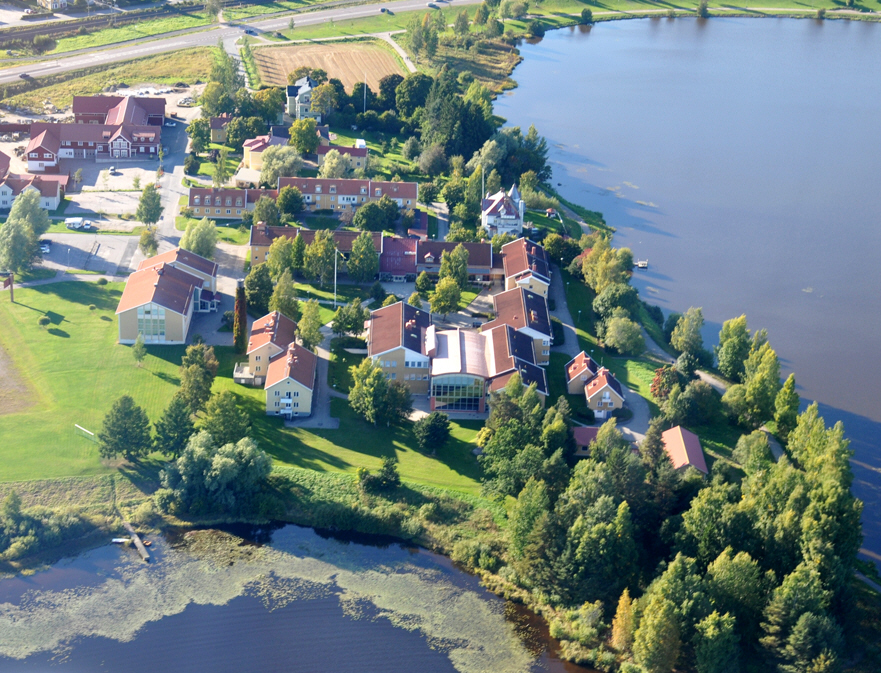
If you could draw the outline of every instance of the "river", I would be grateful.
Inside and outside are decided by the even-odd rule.
[[[482,589],[477,578],[460,571],[447,558],[394,541],[362,536],[335,536],[292,525],[260,527],[240,526],[220,531],[180,531],[151,538],[153,562],[144,565],[132,548],[107,545],[59,562],[37,574],[0,579],[0,669],[5,673],[46,670],[50,666],[63,672],[124,671],[151,673],[157,671],[238,673],[249,670],[284,673],[347,672],[522,673],[526,671],[583,672],[587,669],[558,661],[545,626],[536,616]]]
[[[706,319],[705,344],[715,344],[722,321],[746,313],[751,328],[767,327],[786,374],[795,372],[801,399],[818,401],[827,422],[843,421],[854,450],[855,494],[865,501],[863,556],[881,561],[881,371],[878,348],[881,338],[881,139],[881,25],[862,22],[739,18],[659,19],[610,22],[549,32],[541,42],[521,46],[524,59],[512,75],[520,86],[498,100],[495,110],[512,125],[535,126],[548,139],[555,181],[564,197],[601,213],[616,230],[615,245],[631,247],[636,258],[649,259],[649,270],[633,276],[642,297],[670,312],[701,305]]]

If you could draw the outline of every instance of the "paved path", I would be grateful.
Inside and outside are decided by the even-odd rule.
[[[324,338],[315,351],[318,358],[316,381],[316,390],[313,394],[313,411],[310,416],[302,420],[294,420],[285,422],[285,427],[300,428],[311,428],[338,429],[340,425],[340,419],[331,417],[331,397],[348,397],[340,393],[331,390],[328,384],[328,377],[330,353],[330,343],[333,335],[329,324],[320,328]]]
[[[563,345],[556,345],[551,349],[555,352],[562,352],[573,358],[581,351],[572,315],[567,303],[561,274],[558,270],[551,273],[551,287],[550,296],[555,299],[556,310],[550,312],[552,316],[557,318],[561,321],[565,336]],[[575,307],[584,310],[591,307]]]
[[[392,37],[393,34],[405,33],[407,31],[401,30],[391,32],[374,34],[374,37],[381,39],[387,43],[396,51],[403,61],[409,72],[413,73],[417,72],[417,68],[413,63],[407,53]]]

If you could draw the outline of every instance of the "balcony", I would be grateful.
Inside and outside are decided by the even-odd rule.
[[[264,384],[265,377],[251,372],[247,362],[243,362],[235,364],[233,378],[235,383],[254,387],[261,386]]]

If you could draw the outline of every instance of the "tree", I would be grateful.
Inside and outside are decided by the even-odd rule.
[[[287,215],[296,215],[303,211],[304,206],[304,202],[302,194],[298,188],[290,185],[286,185],[279,190],[276,204],[280,213]]]
[[[228,444],[233,444],[248,436],[250,429],[250,422],[248,413],[238,407],[236,395],[229,391],[222,391],[210,397],[205,408],[205,414],[202,425],[202,429],[210,434],[216,445],[221,446]]]
[[[725,321],[719,335],[719,345],[714,349],[718,362],[719,371],[728,378],[735,381],[742,380],[744,372],[744,362],[749,355],[751,342],[745,314],[737,318]]]
[[[158,248],[158,241],[155,230],[146,229],[141,232],[139,239],[139,250],[147,257],[151,257],[157,254]]]
[[[199,99],[202,109],[202,116],[206,118],[217,116],[226,113],[232,113],[234,106],[232,98],[220,82],[213,81],[208,83]]]
[[[331,149],[325,154],[324,159],[318,171],[318,176],[322,178],[343,178],[349,175],[352,169],[349,155],[340,153],[337,149]]]
[[[162,211],[161,198],[154,184],[151,183],[145,186],[140,197],[135,216],[138,221],[149,227],[157,223],[161,217]],[[12,217],[12,213],[10,213],[10,218]]]
[[[789,672],[831,673],[840,670],[844,640],[841,628],[828,616],[807,612],[801,615],[788,639],[783,655],[787,663],[780,668],[784,671]]]
[[[423,302],[421,296],[418,292],[413,292],[408,299],[407,302],[409,305],[419,309],[423,309]]]
[[[740,669],[739,662],[739,649],[738,644],[739,638],[735,630],[735,618],[728,614],[720,615],[718,611],[714,611],[696,625],[698,637],[695,647],[696,668],[698,673],[738,673]]]
[[[291,273],[289,269],[285,269],[278,281],[273,292],[268,305],[269,311],[276,311],[296,322],[300,317],[300,313],[299,304]]]
[[[465,9],[457,15],[454,25],[454,32],[459,35],[466,35],[469,31],[469,17],[467,11]]]
[[[424,452],[430,450],[432,455],[436,454],[436,450],[444,445],[450,436],[450,428],[449,417],[443,413],[434,411],[420,419],[414,424],[413,431],[420,449]]]
[[[311,118],[305,118],[294,121],[289,129],[289,145],[293,146],[300,154],[314,154],[320,143],[320,139],[317,130],[317,123],[315,119]]]
[[[454,280],[460,291],[466,289],[468,285],[468,268],[469,252],[460,242],[449,254],[445,250],[442,255],[439,276],[439,281],[445,278],[450,277]]]
[[[671,366],[664,366],[655,370],[655,374],[650,389],[651,394],[656,401],[666,400],[673,387],[679,383],[679,375],[676,369]]]
[[[433,81],[431,77],[420,72],[408,74],[398,86],[395,91],[396,106],[399,117],[406,118],[410,117],[417,108],[425,106],[426,100],[432,85]]]
[[[243,284],[237,283],[235,297],[233,331],[233,339],[235,351],[242,354],[245,350],[248,342],[247,335],[247,313],[245,289]]]
[[[98,433],[99,453],[102,458],[109,459],[121,455],[131,461],[139,459],[148,453],[152,445],[149,420],[145,411],[128,395],[122,395],[113,405],[104,419],[102,430]]]
[[[382,415],[382,407],[386,402],[388,390],[388,382],[379,364],[369,358],[365,358],[358,366],[352,368],[353,383],[349,395],[349,402],[352,409],[370,423],[376,424]]]
[[[204,6],[206,14],[214,21],[218,20],[219,15],[222,10],[222,0],[206,0]]]
[[[317,111],[321,116],[322,121],[326,123],[326,118],[339,105],[337,90],[331,83],[323,84],[313,89],[311,106],[313,111]]]
[[[474,17],[474,25],[484,25],[489,17],[489,10],[487,6],[486,2],[482,2],[478,7]]]
[[[296,237],[294,237],[293,242],[291,256],[292,266],[292,270],[295,274],[303,271],[305,267],[306,247],[305,239],[298,231]]]
[[[154,423],[154,449],[174,459],[181,455],[190,437],[195,431],[189,408],[182,396],[175,394],[172,398],[162,417]]]
[[[143,335],[139,332],[134,344],[132,346],[132,355],[136,362],[139,368],[147,354],[146,348],[144,344],[144,340]]]
[[[785,648],[791,632],[802,615],[808,612],[823,615],[828,605],[829,593],[823,586],[819,571],[814,565],[801,562],[794,571],[785,577],[781,585],[774,590],[765,610],[761,627],[765,634],[760,641],[772,656],[781,657],[785,655]]]
[[[504,25],[494,17],[490,16],[486,21],[484,31],[484,35],[489,39],[495,39],[501,37],[504,31]]]
[[[322,287],[328,283],[333,277],[335,265],[336,247],[332,232],[325,230],[317,230],[311,243],[306,247],[304,255],[304,268],[310,277],[317,278]]]
[[[253,212],[253,220],[255,223],[260,222],[270,227],[279,225],[279,210],[275,201],[271,198],[267,196],[261,196],[255,205]]]
[[[226,145],[232,148],[237,152],[241,152],[245,141],[249,139],[255,138],[266,133],[267,129],[266,125],[262,118],[254,116],[244,117],[240,116],[236,116],[227,124],[226,133]]]
[[[295,177],[302,168],[302,157],[296,148],[289,146],[270,146],[263,153],[260,179],[261,183],[268,185],[272,188],[276,187],[280,177]],[[302,210],[302,201],[300,208]]]
[[[675,614],[675,607],[673,603],[662,596],[652,595],[644,609],[634,640],[633,651],[635,661],[648,673],[671,673],[677,661],[681,645],[678,620]]]
[[[598,295],[609,285],[626,282],[629,269],[626,265],[624,249],[618,250],[613,249],[606,238],[600,237],[594,244],[590,251],[584,258],[582,264],[582,273],[585,281]]]
[[[639,303],[639,298],[636,289],[625,283],[614,283],[606,287],[594,300],[592,304],[593,311],[605,319],[611,318],[615,308],[623,308],[631,317],[635,315],[638,309]]]
[[[201,154],[208,149],[210,142],[210,121],[206,118],[202,117],[193,120],[188,126],[186,130],[187,135],[191,138],[192,144],[192,151],[197,154]]]
[[[521,559],[525,548],[536,523],[540,517],[551,509],[551,502],[545,482],[531,477],[520,492],[510,514],[510,529],[511,533],[510,552],[515,559]]]
[[[400,381],[391,381],[389,385],[385,400],[381,410],[381,420],[384,420],[387,424],[398,423],[408,418],[413,411],[412,400],[412,395],[408,387]]]
[[[697,16],[704,19],[709,18],[710,15],[708,9],[708,5],[707,0],[700,0],[696,12]]]
[[[265,264],[260,264],[253,267],[245,279],[245,294],[248,306],[252,308],[254,314],[258,316],[265,315],[268,311],[269,304],[273,291],[273,286],[270,274],[269,269]]]
[[[421,172],[433,177],[442,173],[447,167],[447,158],[442,144],[436,143],[425,148],[419,156],[418,164]]]
[[[433,284],[431,279],[427,273],[424,271],[417,276],[415,284],[416,289],[419,293],[424,295],[431,291]]]
[[[704,324],[704,320],[701,308],[690,307],[685,314],[681,316],[674,329],[671,336],[671,345],[679,351],[688,353],[695,356],[699,354],[703,347],[703,342],[701,334],[701,330]]]
[[[270,275],[273,280],[277,280],[285,271],[293,269],[293,248],[294,244],[291,238],[284,236],[279,236],[273,240],[270,245],[265,264],[270,271]]]
[[[352,243],[352,250],[347,263],[348,276],[357,283],[365,283],[371,281],[379,271],[379,258],[371,235],[365,231],[360,234]]]
[[[369,202],[358,208],[352,221],[353,226],[358,228],[365,232],[379,232],[389,227],[385,212],[378,202]]]
[[[399,300],[397,296],[393,294],[389,294],[382,303],[382,307],[390,306],[399,302]]]
[[[215,222],[204,217],[202,220],[192,221],[188,223],[183,236],[180,241],[180,247],[207,259],[212,259],[215,255],[218,236]]]
[[[231,172],[227,161],[229,152],[225,147],[220,150],[212,172],[212,182],[215,187],[222,187],[229,179]]]
[[[303,307],[301,320],[298,322],[297,333],[303,346],[308,350],[312,351],[323,341],[323,336],[320,331],[322,324],[320,317],[320,308],[318,303],[315,299],[305,302]]]
[[[634,634],[636,626],[634,616],[634,602],[630,597],[629,591],[626,587],[620,597],[612,625],[611,645],[620,653],[629,653],[633,645]]]
[[[728,547],[707,567],[707,589],[714,606],[722,613],[730,613],[736,620],[735,624],[743,642],[754,642],[768,595],[776,583],[773,572],[764,573],[759,565],[748,553],[741,551],[735,555],[733,549]]]
[[[749,423],[758,427],[768,420],[774,418],[776,398],[780,389],[780,366],[778,357],[769,344],[765,343],[761,348],[751,354],[745,366],[745,395]]]
[[[581,19],[580,23],[584,25],[593,24],[593,17],[592,12],[589,8],[584,8],[581,13]]]
[[[5,225],[0,228],[0,268],[12,271],[21,271],[29,268],[35,256],[36,240],[31,229],[25,221],[8,219]],[[32,191],[27,190],[17,198]]]
[[[430,300],[431,312],[436,313],[443,314],[445,318],[449,313],[457,311],[460,299],[460,290],[452,276],[439,281]]]
[[[285,107],[285,94],[283,89],[278,87],[271,87],[255,92],[253,98],[255,105],[260,115],[267,124],[274,124],[279,122]]]
[[[356,298],[349,304],[341,306],[337,311],[335,315],[332,327],[332,331],[339,336],[346,334],[357,336],[364,332],[364,322],[369,318],[369,311],[361,305],[361,300]]]
[[[639,325],[630,319],[623,317],[614,317],[607,322],[605,332],[604,341],[606,345],[613,348],[621,354],[637,356],[641,355],[645,349],[645,343]]]
[[[394,110],[396,103],[396,93],[397,89],[404,80],[404,77],[396,73],[387,75],[380,79],[379,84],[379,104],[383,110]]]
[[[775,414],[774,418],[778,434],[786,441],[792,431],[796,426],[800,401],[799,397],[795,390],[795,381],[794,374],[790,374],[783,386],[779,391],[775,399]]]

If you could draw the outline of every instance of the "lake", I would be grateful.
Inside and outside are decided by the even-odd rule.
[[[364,536],[335,536],[292,525],[260,527],[240,526],[217,530],[179,531],[151,538],[154,563],[143,564],[133,549],[109,545],[92,550],[33,575],[0,579],[0,669],[6,673],[53,669],[73,673],[102,670],[152,673],[156,671],[238,673],[249,670],[291,673],[405,672],[520,673],[527,671],[584,672],[588,669],[561,662],[548,650],[554,645],[538,617],[480,588],[478,579],[457,569],[447,558],[394,541]]]
[[[550,32],[539,43],[522,45],[524,60],[512,75],[520,86],[498,100],[495,110],[512,125],[535,126],[548,139],[555,183],[564,197],[601,213],[616,230],[614,245],[631,247],[636,258],[649,259],[649,271],[637,271],[633,279],[643,298],[671,312],[702,305],[706,319],[705,344],[716,344],[722,321],[746,313],[751,328],[767,328],[786,375],[794,371],[802,400],[817,400],[828,423],[842,419],[854,450],[855,494],[865,501],[863,555],[881,561],[881,310],[881,136],[881,25],[860,22],[781,19],[709,18],[614,21]]]

